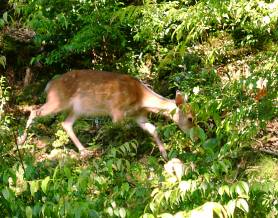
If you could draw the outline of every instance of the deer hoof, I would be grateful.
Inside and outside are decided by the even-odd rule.
[[[168,158],[167,153],[168,152],[164,151],[162,152],[161,153],[161,154],[164,160],[167,161],[168,161]]]
[[[27,133],[26,132],[22,135],[17,137],[17,144],[19,145],[23,145],[27,138]]]
[[[95,153],[86,149],[82,149],[84,150],[81,150],[80,154],[81,158],[85,158],[86,159],[92,157],[94,154]]]

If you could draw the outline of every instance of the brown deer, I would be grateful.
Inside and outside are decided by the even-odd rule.
[[[63,111],[68,111],[69,115],[62,124],[63,127],[81,154],[85,156],[88,152],[76,136],[73,130],[73,124],[79,117],[93,115],[97,116],[102,115],[108,115],[112,117],[113,122],[117,122],[126,117],[134,118],[140,127],[146,131],[151,135],[158,146],[163,158],[167,160],[167,154],[163,145],[159,137],[155,126],[148,121],[147,116],[148,112],[160,113],[170,118],[184,131],[193,126],[193,116],[188,107],[183,107],[185,105],[184,98],[181,93],[177,91],[175,100],[171,100],[163,97],[157,94],[137,79],[127,75],[108,72],[89,70],[73,70],[66,73],[60,77],[49,82],[46,88],[47,98],[47,102],[37,109],[31,110],[29,118],[27,122],[25,131],[20,140],[22,144],[26,140],[28,128],[35,117],[53,114]]]

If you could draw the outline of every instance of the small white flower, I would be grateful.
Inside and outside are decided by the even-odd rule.
[[[268,16],[264,16],[262,20],[263,24],[265,24],[266,25],[270,23],[270,17]]]
[[[182,161],[177,158],[174,158],[172,159],[165,164],[164,167],[165,171],[170,175],[174,176],[179,180],[181,180],[181,178],[184,174],[184,168],[185,170],[184,163]]]
[[[250,77],[251,75],[250,67],[246,64],[243,66],[243,72],[246,78]]]
[[[260,77],[258,81],[256,82],[256,86],[259,90],[260,89],[266,88],[268,80],[266,79],[264,79]]]
[[[268,8],[271,10],[276,9],[276,8],[278,5],[278,0],[275,0],[274,2],[268,5]]]
[[[111,205],[115,210],[116,206],[117,206],[115,201],[113,201],[112,203],[111,201]]]
[[[253,84],[251,82],[248,86],[248,89],[251,90],[253,89]]]
[[[199,86],[193,88],[193,92],[196,96],[200,91],[200,90]]]
[[[263,1],[260,1],[259,3],[258,1],[258,5],[260,8],[264,8],[265,7],[265,3]]]
[[[183,192],[186,192],[190,190],[191,186],[191,182],[189,181],[181,181],[179,185],[179,189]]]
[[[8,180],[9,185],[11,186],[15,185],[14,184],[12,177],[9,177]]]

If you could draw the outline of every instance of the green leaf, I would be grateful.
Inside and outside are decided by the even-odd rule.
[[[47,190],[48,183],[50,179],[50,178],[48,175],[42,182],[41,187],[43,192],[46,194]]]
[[[222,210],[223,212],[223,208],[218,206],[215,206],[213,210],[216,215],[221,218],[223,217]]]
[[[191,187],[191,181],[190,180],[188,181],[181,181],[179,185],[179,188],[181,192],[186,192],[190,191]]]
[[[68,167],[64,167],[64,172],[66,177],[69,178],[71,177],[71,171]]]
[[[3,19],[7,24],[8,22],[8,13],[6,11],[3,15]]]
[[[5,68],[6,64],[6,57],[4,56],[0,56],[0,65],[4,66],[2,67]]]
[[[123,183],[121,187],[121,190],[124,192],[128,192],[130,188],[129,183]]]
[[[164,196],[166,201],[168,201],[171,195],[171,191],[169,190],[165,192],[164,191]]]
[[[206,139],[207,137],[207,136],[205,132],[202,128],[198,128],[198,136],[203,143]]]
[[[4,26],[4,20],[2,19],[0,19],[0,28],[3,28]]]
[[[249,207],[247,201],[244,199],[238,199],[236,203],[236,206],[245,212],[248,213],[249,209]]]
[[[146,214],[143,214],[141,218],[155,218],[154,215],[148,213],[144,213]]]
[[[229,216],[233,216],[236,205],[236,200],[230,200],[226,206],[225,207],[227,212]]]
[[[215,138],[212,138],[208,139],[204,142],[203,147],[210,152],[213,152],[215,148],[218,144],[218,140]]]
[[[126,210],[124,208],[120,208],[119,210],[119,214],[121,218],[125,218],[126,216]]]
[[[190,139],[193,141],[194,141],[195,133],[195,128],[191,128],[189,132]]]
[[[229,186],[227,185],[223,185],[225,186],[220,187],[218,191],[218,193],[222,196],[225,192],[229,197],[231,195]]]
[[[247,195],[248,195],[249,191],[249,187],[248,183],[243,181],[239,181],[238,184],[244,191],[244,194]]]
[[[32,196],[34,196],[34,194],[38,191],[39,187],[39,181],[34,180],[36,181],[31,181],[30,184],[30,191]]]
[[[107,210],[107,212],[112,218],[113,214],[113,208],[112,207],[108,207]]]
[[[249,187],[247,183],[242,181],[238,182],[238,183],[234,185],[234,191],[241,197],[248,197],[249,189]]]
[[[164,214],[160,214],[159,217],[164,218],[173,218],[174,216],[168,213],[162,213]]]
[[[149,205],[151,211],[154,212],[155,212],[156,208],[156,206],[152,201]]]
[[[2,192],[4,198],[8,201],[9,201],[10,197],[10,193],[7,187],[3,189]]]
[[[26,216],[28,218],[32,218],[32,208],[29,206],[27,206],[25,210]]]

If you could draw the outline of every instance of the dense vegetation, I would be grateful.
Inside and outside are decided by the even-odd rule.
[[[206,0],[155,1],[85,0],[4,0],[0,8],[0,157],[0,210],[3,217],[160,217],[278,217],[278,199],[277,121],[278,23],[278,1]],[[27,118],[23,109],[26,105],[41,104],[46,100],[42,90],[51,78],[75,68],[87,68],[122,72],[135,76],[151,85],[155,91],[172,99],[177,89],[187,94],[199,125],[187,134],[182,133],[175,125],[158,116],[151,115],[151,119],[159,125],[159,132],[165,143],[170,159],[167,163],[163,161],[158,150],[148,135],[130,121],[114,125],[108,118],[89,118],[78,121],[74,128],[81,140],[96,153],[96,157],[84,160],[79,157],[60,124],[65,114],[40,119],[34,124],[24,145],[18,146],[16,139],[22,132]],[[267,151],[266,144],[272,149]]]

